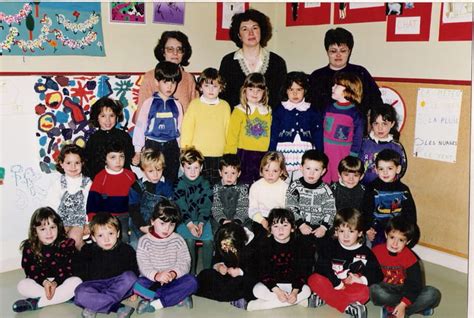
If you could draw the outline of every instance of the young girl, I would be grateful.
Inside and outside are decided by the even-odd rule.
[[[375,162],[375,158],[380,151],[384,149],[391,149],[399,153],[401,157],[401,165],[402,169],[399,175],[400,179],[404,174],[407,167],[407,160],[405,151],[403,145],[398,142],[399,137],[399,133],[397,129],[397,115],[395,110],[390,104],[381,104],[370,110],[370,120],[371,130],[368,137],[364,137],[359,157],[363,162],[365,170],[365,174],[362,180],[363,185],[367,185],[377,178]]]
[[[379,263],[369,248],[363,243],[364,225],[363,215],[357,210],[352,208],[345,208],[337,212],[334,223],[336,239],[329,240],[320,251],[316,266],[316,272],[308,278],[308,284],[314,293],[309,299],[309,307],[319,307],[326,303],[342,312],[358,318],[367,318],[367,309],[364,304],[369,300],[369,286],[382,280],[382,274]]]
[[[83,149],[77,145],[72,144],[63,146],[57,160],[56,168],[62,175],[54,181],[49,190],[48,195],[48,205],[54,208],[62,219],[68,237],[74,239],[76,248],[80,250],[83,245],[84,226],[87,220],[86,213],[86,205],[89,192],[92,182],[89,177],[83,176],[82,171],[84,160]]]
[[[35,310],[42,307],[66,302],[73,297],[75,288],[82,282],[80,278],[73,276],[72,260],[76,252],[73,239],[67,238],[63,224],[58,214],[51,207],[43,207],[36,210],[32,215],[29,228],[28,238],[22,242],[20,248],[22,251],[22,266],[26,274],[26,278],[21,280],[17,286],[18,292],[23,296],[28,298],[16,301],[12,307],[13,311],[20,312]]]
[[[269,150],[282,152],[285,158],[286,168],[290,176],[289,182],[298,179],[301,175],[300,171],[302,154],[307,150],[315,148],[323,152],[322,131],[322,117],[320,113],[310,106],[312,105],[304,100],[308,91],[308,76],[303,72],[290,72],[287,76],[286,83],[284,88],[283,97],[286,93],[287,100],[282,102],[273,112]]]
[[[104,164],[102,158],[102,153],[106,145],[113,141],[122,143],[125,155],[125,168],[130,169],[131,160],[135,152],[133,147],[132,140],[129,134],[123,130],[116,127],[117,123],[123,121],[123,107],[120,102],[111,99],[107,97],[102,97],[92,105],[90,113],[89,124],[94,127],[99,129],[91,135],[87,141],[85,149],[86,167],[85,174],[93,180],[96,174],[104,168]]]
[[[249,216],[254,222],[252,226],[252,230],[259,239],[263,234],[270,230],[267,218],[271,209],[276,208],[281,208],[285,207],[286,192],[289,185],[284,181],[288,176],[286,169],[285,160],[283,154],[273,151],[265,154],[260,163],[260,172],[261,178],[250,187],[249,194]]]
[[[216,234],[215,239],[216,243],[212,269],[205,269],[197,276],[199,288],[196,295],[219,301],[230,301],[232,305],[240,308],[245,309],[247,302],[254,298],[252,290],[257,281],[257,270],[254,259],[255,255],[255,251],[254,244],[250,244],[253,238],[253,234],[249,231],[245,231],[243,227],[236,223],[233,222],[222,225]]]
[[[213,68],[207,68],[201,74],[198,81],[199,88],[202,93],[201,97],[192,100],[183,118],[182,126],[181,147],[183,149],[189,146],[194,146],[202,152],[204,156],[204,167],[202,173],[204,177],[210,181],[212,185],[219,183],[220,179],[219,170],[219,161],[223,154],[226,141],[227,130],[230,117],[230,105],[225,101],[218,98],[219,93],[225,89],[225,84],[221,76],[217,70]]]
[[[272,120],[271,109],[268,103],[268,90],[266,85],[264,76],[259,73],[251,73],[246,78],[240,92],[240,104],[235,107],[231,115],[224,153],[237,153],[242,163],[241,170],[240,182],[246,184],[251,184],[258,179],[259,173],[259,163],[269,146],[271,122]]]
[[[329,162],[326,175],[323,177],[323,181],[328,184],[338,181],[339,177],[337,168],[340,160],[348,155],[357,156],[359,154],[365,127],[365,121],[363,116],[358,107],[362,98],[362,84],[360,79],[355,75],[351,73],[338,73],[335,77],[332,89],[332,98],[336,101],[332,104],[326,107],[324,119],[324,151],[329,158]]]

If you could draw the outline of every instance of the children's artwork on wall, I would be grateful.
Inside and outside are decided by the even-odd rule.
[[[312,2],[294,2],[292,3],[286,3],[286,26],[311,25],[315,25],[330,24],[330,15],[331,5],[330,3]]]
[[[34,85],[30,88],[37,95],[31,110],[37,115],[37,126],[36,135],[39,146],[40,167],[43,172],[48,173],[55,170],[54,164],[63,143],[73,143],[83,146],[89,137],[95,130],[87,124],[91,105],[99,98],[106,96],[120,101],[124,107],[124,120],[117,125],[129,132],[133,130],[131,119],[138,100],[138,93],[141,77],[136,75],[116,76],[99,75],[95,76],[83,75],[74,76],[43,76],[37,78]]]
[[[154,2],[153,5],[153,23],[175,24],[182,25],[184,24],[184,20],[185,4],[184,2]]]
[[[453,163],[456,163],[456,156],[462,96],[462,91],[455,89],[418,88],[416,108],[416,116],[413,154],[415,157],[436,160]]]
[[[390,3],[386,3],[386,15],[401,15],[403,12],[403,3],[399,2],[388,2]]]
[[[233,15],[239,13],[243,12],[249,8],[249,3],[247,2],[244,3],[240,2],[219,2],[215,4],[217,9],[216,34],[216,40],[230,40],[229,31]]]
[[[409,9],[404,8],[403,12],[399,15],[391,15],[387,16],[387,41],[429,41],[431,19],[432,3],[413,3],[413,7]]]
[[[472,41],[473,26],[474,27],[472,14],[473,4],[469,2],[451,2],[447,3],[443,3],[441,9],[440,18],[439,41]]]
[[[0,185],[3,185],[4,180],[5,176],[5,169],[4,167],[0,167]]]
[[[105,56],[105,52],[101,16],[101,2],[38,2],[5,2],[0,5],[0,55],[28,55],[32,56],[45,55],[82,55]]]
[[[367,22],[371,22],[386,21],[385,4],[380,2],[340,2],[338,3],[334,3],[334,24],[359,23]]]
[[[145,22],[145,2],[110,2],[110,21],[113,22],[144,24]]]

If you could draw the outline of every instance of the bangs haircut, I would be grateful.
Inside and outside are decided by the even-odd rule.
[[[246,94],[245,90],[248,88],[257,88],[262,89],[264,93],[263,94],[262,99],[260,102],[268,107],[268,89],[267,87],[265,78],[263,74],[259,73],[250,73],[246,78],[240,90],[240,101],[241,105],[247,108],[247,102]]]
[[[356,173],[360,173],[360,175],[364,174],[364,167],[362,162],[359,158],[351,156],[347,156],[340,161],[338,165],[338,171],[341,175],[342,172]]]
[[[345,87],[344,96],[345,98],[353,103],[360,104],[362,100],[363,88],[362,83],[360,79],[357,75],[350,73],[346,73],[342,72],[340,73],[336,73],[334,77],[334,83]]]
[[[122,122],[124,118],[123,111],[123,106],[121,102],[117,100],[117,101],[107,97],[102,97],[94,102],[94,103],[91,107],[89,121],[90,125],[96,128],[100,128],[99,121],[98,123],[98,118],[100,114],[104,108],[110,108],[116,116],[116,123]]]
[[[302,157],[301,165],[304,165],[305,161],[308,160],[316,161],[322,163],[323,169],[327,168],[328,163],[329,159],[325,153],[316,149],[311,149],[306,151],[305,151]]]
[[[269,164],[272,162],[277,162],[280,169],[282,173],[280,177],[282,180],[286,180],[287,177],[288,179],[288,173],[286,169],[285,159],[282,153],[275,151],[270,151],[265,154],[260,163],[260,173],[262,173],[263,169]]]
[[[324,41],[324,45],[327,52],[328,51],[330,46],[334,44],[340,46],[344,44],[348,46],[352,53],[352,50],[354,45],[354,41],[353,36],[351,32],[343,28],[339,27],[336,27],[338,28],[328,30],[325,35]]]
[[[164,222],[170,222],[176,224],[182,221],[181,214],[178,207],[175,203],[171,201],[163,198],[160,202],[155,205],[151,219],[153,221],[159,219]]]
[[[390,161],[394,163],[397,167],[401,165],[401,158],[400,154],[396,151],[392,149],[384,149],[378,153],[375,162],[377,168],[380,161],[384,161],[388,162]]]
[[[241,170],[241,165],[240,158],[235,154],[224,154],[221,158],[219,162],[219,170],[221,170],[225,167],[229,167],[229,166],[234,168],[238,171],[240,172]]]
[[[294,72],[290,72],[287,74],[285,83],[283,87],[282,86],[281,96],[283,96],[286,100],[290,99],[288,97],[287,90],[291,88],[294,82],[295,83],[304,89],[304,98],[308,98],[309,90],[308,91],[309,85],[309,78],[307,74],[303,72],[295,71]]]
[[[95,215],[94,216],[89,224],[91,235],[95,235],[96,231],[97,231],[98,227],[103,226],[114,228],[118,233],[120,230],[120,223],[118,219],[114,216],[109,213],[99,213]]]
[[[274,224],[283,223],[286,221],[290,224],[293,229],[295,228],[295,218],[293,212],[287,209],[281,208],[272,208],[270,212],[268,218],[268,223],[270,226]]]
[[[148,166],[159,167],[164,170],[165,166],[165,158],[162,152],[156,149],[148,148],[144,148],[141,153],[140,156],[140,166],[141,170],[143,170]]]
[[[198,79],[198,88],[202,88],[203,83],[211,84],[215,81],[220,87],[221,91],[224,91],[226,85],[224,80],[221,76],[218,70],[214,68],[206,68],[200,75]]]
[[[178,84],[181,81],[182,77],[181,71],[178,65],[174,63],[166,61],[165,61],[158,63],[155,68],[155,79],[158,81],[170,82],[174,82]]]
[[[83,166],[85,161],[84,153],[84,149],[81,147],[75,144],[65,144],[61,149],[60,153],[57,158],[57,162],[55,166],[57,171],[63,174],[65,173],[64,169],[60,165],[64,163],[65,158],[67,154],[75,154],[79,156],[82,164]]]
[[[362,233],[365,229],[365,224],[364,219],[361,212],[354,208],[343,208],[336,212],[333,226],[335,230],[336,228],[347,226]],[[363,235],[360,239],[364,239]]]

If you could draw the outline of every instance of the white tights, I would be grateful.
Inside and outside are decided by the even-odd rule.
[[[83,282],[79,277],[72,276],[65,280],[62,284],[57,286],[53,298],[49,300],[46,297],[45,290],[43,286],[39,284],[35,281],[29,278],[25,278],[18,283],[17,288],[18,292],[23,296],[29,298],[40,298],[38,304],[38,309],[45,306],[57,304],[65,302],[72,298],[74,295],[74,291],[77,286]]]
[[[278,299],[277,295],[268,289],[265,285],[261,283],[257,283],[253,289],[253,295],[259,299],[250,301],[248,305],[247,310],[251,311],[254,310],[260,310],[276,308],[289,306],[294,305],[307,300],[311,293],[310,289],[307,285],[303,285],[302,290],[298,293],[296,303],[292,304],[287,302],[282,302]],[[291,284],[277,284],[278,287],[286,292],[291,292]]]

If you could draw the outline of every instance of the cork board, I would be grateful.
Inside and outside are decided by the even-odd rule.
[[[406,108],[405,123],[401,132],[400,140],[406,150],[408,161],[408,169],[402,181],[409,186],[415,200],[417,209],[418,221],[421,231],[420,245],[435,249],[466,258],[468,257],[469,174],[470,124],[471,94],[471,86],[465,85],[455,85],[420,83],[390,82],[378,81],[378,86],[385,86],[396,90],[403,98]],[[455,163],[450,163],[413,157],[417,94],[419,88],[458,89],[462,90],[462,101],[458,137],[458,143]]]

